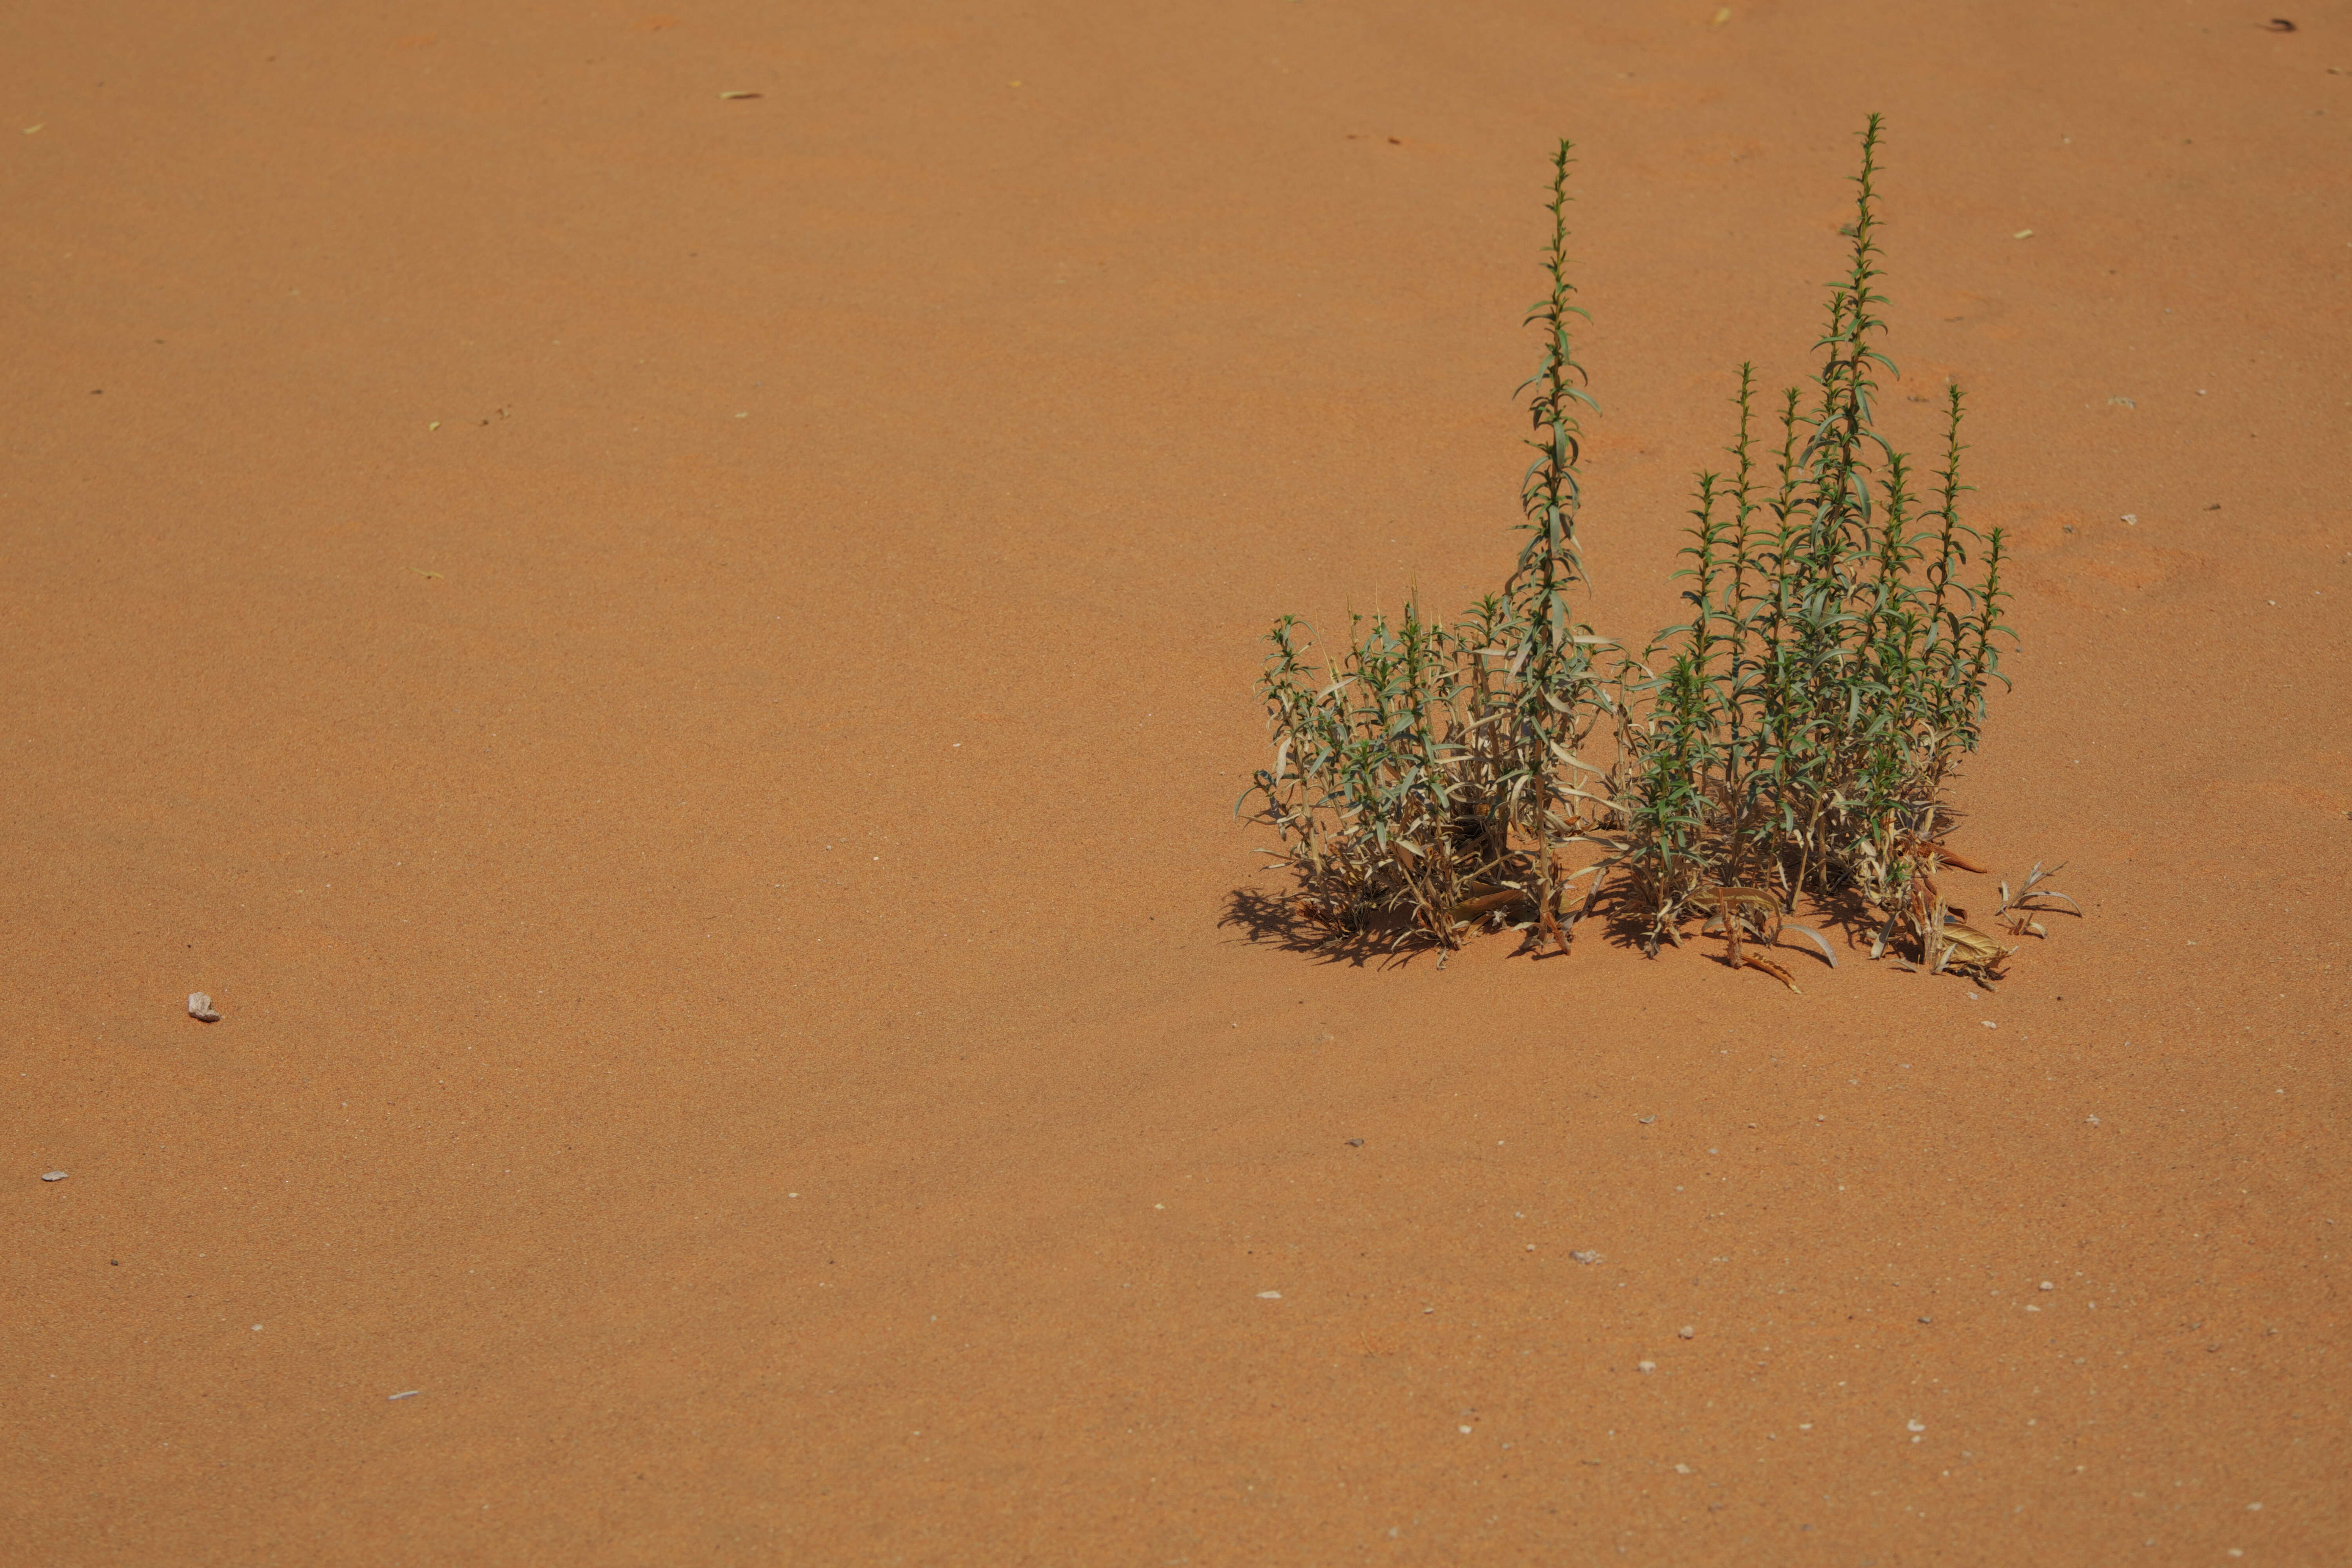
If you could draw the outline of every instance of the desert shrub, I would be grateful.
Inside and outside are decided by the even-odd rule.
[[[1815,374],[1777,400],[1775,449],[1759,456],[1755,369],[1740,366],[1728,465],[1698,474],[1681,572],[1689,619],[1658,633],[1637,658],[1577,620],[1580,405],[1591,406],[1568,330],[1581,311],[1566,274],[1568,142],[1554,156],[1548,295],[1527,318],[1544,337],[1537,373],[1524,384],[1534,457],[1522,480],[1523,547],[1505,587],[1449,625],[1409,604],[1399,618],[1356,617],[1338,655],[1318,666],[1300,621],[1278,622],[1263,680],[1276,758],[1243,798],[1276,833],[1303,889],[1298,910],[1338,940],[1427,941],[1450,949],[1480,921],[1511,925],[1564,948],[1574,921],[1612,893],[1611,906],[1652,953],[1696,918],[1722,928],[1730,962],[1794,981],[1758,949],[1795,930],[1836,961],[1818,931],[1787,921],[1803,897],[1873,921],[1874,956],[1895,944],[1925,966],[1992,979],[2013,949],[1957,920],[1935,882],[1941,863],[1981,870],[1947,848],[1948,785],[1979,739],[2003,641],[2000,530],[1979,533],[1960,518],[1963,396],[1948,389],[1941,463],[1919,494],[1910,460],[1876,429],[1878,375],[1899,374],[1883,350],[1876,190],[1880,118],[1864,128],[1847,269],[1830,288]],[[2038,866],[2015,904],[2002,889],[2011,935],[2025,934],[2046,898]],[[1583,754],[1603,729],[1616,743],[1606,764]]]
[[[1429,620],[1411,603],[1394,622],[1382,616],[1351,617],[1349,640],[1328,662],[1317,664],[1303,624],[1287,616],[1276,625],[1262,685],[1276,756],[1244,797],[1283,839],[1278,856],[1298,874],[1301,913],[1339,938],[1383,936],[1392,946],[1419,938],[1451,949],[1468,924],[1516,910],[1528,925],[1565,944],[1564,915],[1572,890],[1559,852],[1607,819],[1601,773],[1578,753],[1607,707],[1606,674],[1595,661],[1606,643],[1578,619],[1570,597],[1583,577],[1576,537],[1580,405],[1591,405],[1570,342],[1570,319],[1582,315],[1567,274],[1567,183],[1572,147],[1563,140],[1555,154],[1547,270],[1553,287],[1527,319],[1543,331],[1543,350],[1525,394],[1534,455],[1521,480],[1524,546],[1506,584],[1452,624]]]

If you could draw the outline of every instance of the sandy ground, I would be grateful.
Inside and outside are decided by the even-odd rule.
[[[2329,1563],[2347,1560],[2347,873],[2350,870],[2352,13],[2340,0],[2136,4],[1696,4],[1015,5],[260,5],[8,6],[0,15],[5,816],[0,1556],[22,1563]],[[2011,875],[2050,858],[2084,902],[1994,994],[1850,958],[1796,996],[1691,952],[1652,962],[1589,935],[1559,962],[1483,943],[1446,968],[1334,963],[1234,924],[1236,892],[1275,892],[1228,808],[1259,754],[1255,638],[1277,612],[1463,601],[1506,572],[1549,144],[1580,141],[1576,245],[1599,397],[1585,531],[1601,626],[1659,625],[1689,474],[1726,436],[1732,365],[1802,373],[1864,113],[1885,109],[1895,428],[1924,447],[1948,376],[1973,391],[1977,520],[2014,531],[2018,682],[1962,787],[1962,848]]]

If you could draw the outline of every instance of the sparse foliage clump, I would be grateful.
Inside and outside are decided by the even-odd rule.
[[[1338,937],[1360,937],[1393,924],[1392,942],[1418,937],[1451,949],[1467,925],[1512,909],[1564,947],[1570,886],[1559,853],[1610,820],[1601,772],[1578,754],[1611,701],[1596,653],[1608,645],[1577,619],[1570,595],[1584,575],[1576,539],[1580,405],[1591,405],[1573,352],[1569,321],[1583,314],[1566,273],[1568,142],[1555,156],[1548,269],[1553,289],[1528,317],[1542,329],[1544,347],[1526,393],[1534,456],[1522,479],[1524,547],[1507,584],[1453,624],[1427,619],[1410,603],[1398,619],[1355,616],[1347,645],[1325,664],[1315,664],[1299,621],[1287,616],[1276,625],[1261,689],[1268,706],[1276,759],[1255,782],[1260,819],[1277,828],[1303,887],[1302,913]]]
[[[1847,269],[1831,287],[1816,372],[1759,418],[1754,366],[1740,366],[1728,465],[1698,474],[1681,577],[1690,615],[1633,655],[1577,619],[1580,407],[1593,407],[1573,353],[1570,320],[1582,315],[1566,275],[1568,142],[1554,158],[1548,297],[1529,313],[1544,342],[1527,395],[1534,458],[1522,479],[1524,548],[1505,586],[1449,624],[1408,605],[1399,618],[1354,617],[1346,647],[1318,666],[1295,617],[1277,622],[1263,681],[1276,756],[1247,795],[1300,880],[1299,913],[1336,939],[1454,945],[1478,923],[1508,924],[1563,951],[1575,921],[1603,904],[1653,953],[1696,919],[1724,934],[1728,962],[1795,982],[1764,950],[1794,931],[1837,962],[1820,932],[1788,920],[1804,898],[1871,931],[1874,957],[1895,948],[1924,968],[1995,980],[2013,949],[1964,923],[1937,887],[1940,866],[1982,870],[1947,847],[1948,785],[1981,735],[1987,689],[2000,674],[2003,539],[1961,520],[1962,395],[1948,390],[1940,461],[1924,485],[1875,426],[1879,373],[1898,374],[1883,351],[1876,191],[1879,118],[1865,128]],[[2027,900],[2051,898],[2037,867],[2012,911],[2009,935],[2042,934]],[[1596,734],[1615,742],[1606,763],[1585,755]]]

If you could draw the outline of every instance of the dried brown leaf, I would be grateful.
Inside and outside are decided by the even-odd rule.
[[[1486,914],[1528,898],[1528,893],[1515,889],[1484,894],[1465,900],[1454,905],[1445,911],[1447,920],[1457,924],[1466,924]]]
[[[2000,967],[2017,951],[1988,934],[1958,921],[1951,921],[1937,933],[1935,972],[1940,973],[1948,968],[1988,979],[1999,978]]]
[[[1944,863],[1964,871],[1978,874],[1988,874],[1988,868],[1958,854],[1939,843],[1930,843],[1923,846],[1924,850]]]
[[[1568,933],[1556,920],[1548,905],[1539,906],[1537,923],[1539,942],[1549,940],[1557,945],[1559,952],[1564,955],[1570,950]]]

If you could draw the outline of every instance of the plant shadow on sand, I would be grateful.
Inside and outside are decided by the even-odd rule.
[[[1240,940],[1311,957],[1318,962],[1355,966],[1402,967],[1420,959],[1432,959],[1442,969],[1455,950],[1412,942],[1418,931],[1405,913],[1384,914],[1358,932],[1339,932],[1303,912],[1301,895],[1237,888],[1228,893],[1218,928],[1242,931]],[[1598,910],[1579,924],[1600,927],[1602,939],[1613,946],[1645,946],[1646,924],[1613,910]],[[1572,956],[1542,941],[1533,928],[1516,932],[1521,941],[1512,955],[1553,961]],[[1515,933],[1481,923],[1472,934],[1499,937]]]
[[[1457,949],[1413,942],[1418,931],[1405,912],[1383,913],[1358,932],[1338,931],[1306,912],[1304,895],[1242,888],[1229,890],[1217,927],[1239,931],[1241,942],[1274,946],[1328,964],[1386,968],[1406,966],[1418,958],[1433,958],[1441,970]],[[1680,948],[1725,939],[1718,919],[1709,919],[1687,931],[1682,923],[1660,932],[1653,913],[1637,898],[1604,896],[1591,911],[1562,922],[1566,935],[1585,931],[1612,947],[1639,951],[1654,959],[1668,946]],[[1885,917],[1858,887],[1848,885],[1834,888],[1809,905],[1808,918],[1842,941],[1817,948],[1794,941],[1770,943],[1833,970],[1841,966],[1836,946],[1850,953],[1870,953],[1885,931]],[[1482,921],[1459,933],[1463,939],[1516,933],[1520,941],[1511,956],[1550,961],[1572,957],[1531,925],[1510,927]],[[1978,968],[1948,972],[1969,984],[1989,991],[2007,977]],[[1727,942],[1725,950],[1706,955],[1735,972],[1743,966]],[[2002,882],[2003,911],[2050,912],[2007,900],[2009,884]],[[1900,961],[1897,967],[1912,973],[1942,973]],[[2047,935],[2037,924],[2032,934]]]
[[[1217,921],[1220,930],[1240,930],[1239,941],[1273,946],[1327,963],[1343,963],[1360,968],[1378,961],[1392,958],[1402,961],[1412,955],[1408,952],[1389,952],[1382,943],[1365,937],[1340,942],[1326,927],[1299,911],[1297,896],[1274,893],[1255,889],[1234,889],[1227,894],[1224,908]]]

